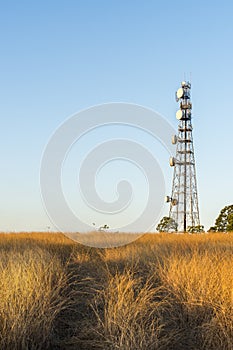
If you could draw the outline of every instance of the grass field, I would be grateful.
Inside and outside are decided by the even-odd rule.
[[[7,234],[1,233],[0,241],[0,349],[8,350],[19,349],[101,349],[140,350],[165,349],[190,350],[194,349],[233,350],[233,234],[201,234],[197,235],[155,234],[146,234],[134,242],[122,247],[101,249],[88,247],[75,243],[62,234],[54,233],[33,233]],[[101,235],[95,238],[99,242]]]

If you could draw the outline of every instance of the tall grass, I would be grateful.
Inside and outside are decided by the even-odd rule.
[[[0,348],[12,350],[15,349],[45,349],[55,342],[54,335],[54,330],[55,321],[60,312],[70,306],[70,297],[68,289],[69,283],[69,276],[64,265],[59,257],[37,246],[30,246],[26,240],[21,247],[17,241],[19,237],[15,240],[7,236],[5,241],[0,250]],[[8,246],[11,241],[12,249]],[[15,247],[22,248],[17,250]]]
[[[111,277],[107,279],[106,286],[100,293],[102,304],[97,309],[102,335],[110,349],[197,349],[233,350],[233,254],[232,235],[146,235],[134,244],[123,249],[105,250],[102,256],[103,261],[107,262],[107,270],[113,270]],[[122,267],[121,262],[125,268],[119,271]]]
[[[119,349],[125,350],[132,349],[158,349],[160,344],[168,344],[169,335],[163,338],[161,336],[163,328],[162,319],[160,313],[165,306],[162,299],[158,298],[161,292],[159,287],[154,287],[152,282],[149,278],[144,284],[141,278],[136,277],[132,271],[127,269],[122,273],[118,273],[108,276],[107,287],[101,291],[95,301],[94,309],[97,316],[98,324],[97,330],[102,331],[102,348]],[[101,315],[100,306],[104,306],[104,311]]]
[[[0,349],[75,349],[168,350],[233,350],[233,234],[201,234],[197,235],[147,234],[134,242],[122,247],[101,249],[88,247],[77,244],[60,234],[43,233],[0,234]],[[98,233],[97,245],[101,238]],[[90,236],[93,242],[93,232]]]
[[[172,326],[181,334],[178,344],[183,349],[188,342],[189,348],[212,349],[233,349],[233,301],[232,297],[233,285],[233,257],[229,252],[224,254],[219,252],[211,255],[209,252],[198,253],[194,250],[193,254],[186,256],[177,253],[164,260],[163,266],[159,266],[159,275],[161,280],[161,284],[165,290],[167,301],[170,305],[170,310]]]

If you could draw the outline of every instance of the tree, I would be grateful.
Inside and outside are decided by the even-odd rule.
[[[226,228],[227,232],[229,231],[233,231],[233,213],[231,213],[228,215],[228,219],[227,230]]]
[[[157,224],[156,230],[160,232],[176,232],[178,227],[178,226],[174,219],[164,216],[166,217],[163,217],[158,225]]]
[[[211,226],[207,232],[216,232],[216,227],[215,226]]]
[[[99,227],[99,231],[104,231],[110,228],[109,227],[107,224],[103,224],[105,225]]]
[[[220,212],[220,213],[215,222],[215,226],[210,228],[209,231],[210,232],[224,232],[233,231],[233,205],[228,205],[230,206],[225,206]]]
[[[187,231],[187,232],[192,233],[200,233],[204,232],[204,226],[202,225],[198,225],[196,226],[188,226]]]

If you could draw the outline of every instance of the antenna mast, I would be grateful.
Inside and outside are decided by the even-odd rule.
[[[197,186],[195,164],[192,130],[193,130],[191,119],[192,119],[192,104],[190,98],[191,85],[190,82],[183,81],[180,88],[176,91],[176,101],[180,103],[180,109],[176,112],[176,117],[179,121],[178,128],[178,134],[172,136],[172,144],[176,144],[176,157],[170,157],[170,166],[174,167],[172,191],[171,197],[167,196],[165,201],[170,202],[170,208],[169,217],[175,220],[178,226],[177,231],[186,232],[189,226],[199,226],[200,224],[198,203]]]

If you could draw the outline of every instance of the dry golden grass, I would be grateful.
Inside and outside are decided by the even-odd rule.
[[[23,234],[9,234],[5,235],[1,234],[0,237],[0,349],[46,349],[49,345],[52,337],[54,337],[54,321],[62,310],[69,307],[71,299],[71,294],[67,289],[69,285],[69,274],[60,256],[53,253],[53,250],[43,249],[43,244],[50,245],[52,240],[48,236]],[[54,241],[64,244],[66,240],[61,237],[53,237]]]
[[[146,234],[134,242],[125,246],[105,249],[87,247],[73,242],[61,234],[55,233],[22,233],[18,234],[0,234],[0,348],[8,350],[17,349],[108,349],[135,350],[139,349],[198,350],[233,350],[233,234],[198,234],[194,235],[158,234]],[[99,245],[101,237],[99,233],[96,241]],[[92,232],[90,240],[96,239]]]

